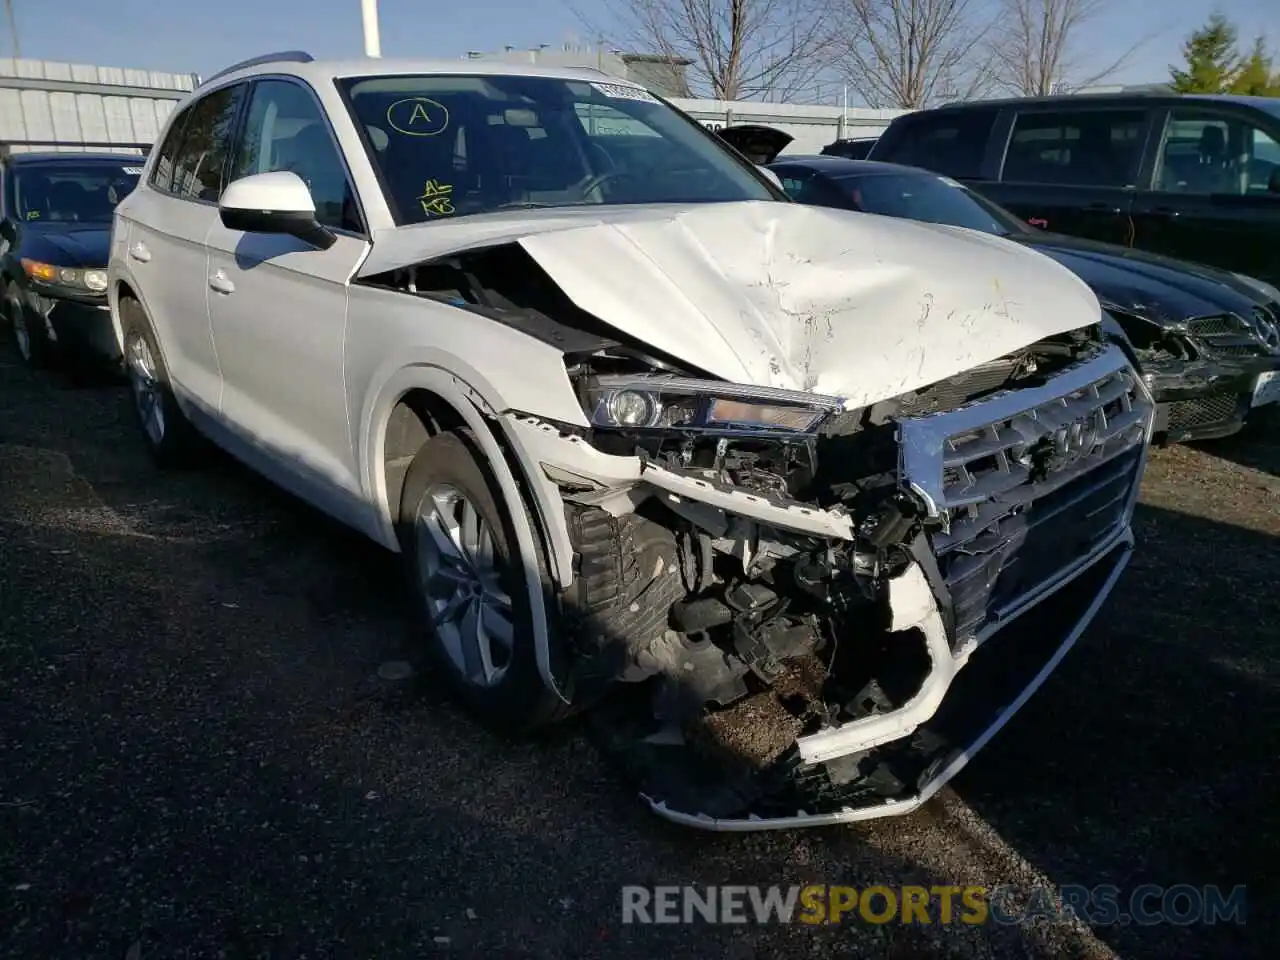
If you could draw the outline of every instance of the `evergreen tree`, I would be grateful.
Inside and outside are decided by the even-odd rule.
[[[1256,39],[1250,54],[1243,59],[1230,87],[1231,93],[1255,96],[1280,97],[1280,73],[1273,70],[1274,59],[1268,50],[1264,38],[1260,36]]]
[[[1180,93],[1223,93],[1228,91],[1239,71],[1240,59],[1237,50],[1238,33],[1235,27],[1223,14],[1215,12],[1205,26],[1193,32],[1183,46],[1185,69],[1170,66],[1173,91]]]

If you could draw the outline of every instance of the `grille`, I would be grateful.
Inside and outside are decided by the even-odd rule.
[[[1170,431],[1185,430],[1223,422],[1234,417],[1241,403],[1241,398],[1235,394],[1218,394],[1170,403],[1167,429]]]
[[[901,465],[906,482],[929,501],[943,525],[932,537],[933,550],[953,604],[955,645],[984,637],[1100,554],[1126,529],[1143,467],[1155,405],[1118,348],[1107,347],[1040,386],[1002,393],[952,411],[900,421]]]
[[[1274,328],[1268,314],[1259,308],[1256,312],[1255,323],[1251,324],[1233,315],[1223,315],[1198,318],[1188,322],[1188,332],[1199,341],[1204,352],[1211,356],[1229,358],[1242,358],[1263,356],[1270,352],[1271,346],[1263,339],[1273,334]],[[1263,336],[1258,335],[1261,329]]]

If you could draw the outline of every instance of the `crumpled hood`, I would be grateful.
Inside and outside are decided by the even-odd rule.
[[[377,233],[360,277],[466,250],[517,241],[577,306],[636,340],[723,379],[844,397],[851,406],[860,406],[917,389],[1054,334],[1098,322],[1101,308],[1089,287],[1065,268],[1012,241],[946,226],[783,202],[567,208],[462,218]]]
[[[1273,306],[1265,294],[1228,272],[1207,265],[1173,259],[1144,251],[1077,238],[1053,235],[1033,235],[1023,242],[1071,270],[1088,283],[1104,304],[1170,326],[1198,317],[1228,313],[1248,318],[1254,306]]]

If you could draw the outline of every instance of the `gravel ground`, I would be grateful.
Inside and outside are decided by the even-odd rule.
[[[790,956],[1005,957],[1271,956],[1278,936],[1273,862],[1280,840],[1275,761],[1280,715],[1280,604],[1272,584],[1280,562],[1280,428],[1265,428],[1215,448],[1158,450],[1149,467],[1138,523],[1142,549],[1099,621],[1043,690],[939,799],[912,817],[840,829],[723,837],[682,830],[649,815],[573,726],[525,746],[503,743],[476,729],[427,683],[379,680],[378,665],[404,654],[403,606],[394,560],[220,458],[194,474],[158,477],[135,435],[123,389],[75,388],[21,370],[9,349],[0,349],[0,956],[19,958],[583,957],[766,958]],[[1101,884],[1249,884],[1247,924],[1090,928],[1067,920],[1022,926],[622,926],[621,884],[809,883],[874,884]]]

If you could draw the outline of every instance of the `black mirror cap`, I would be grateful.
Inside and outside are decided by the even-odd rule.
[[[279,234],[293,236],[318,249],[326,250],[336,242],[336,235],[319,223],[312,213],[272,211],[220,208],[220,220],[227,229],[250,233]]]
[[[1280,194],[1280,165],[1272,169],[1269,181],[1268,188],[1269,193]]]

